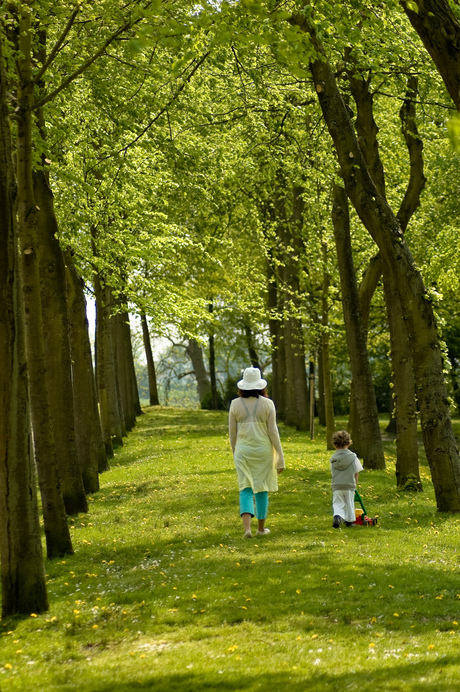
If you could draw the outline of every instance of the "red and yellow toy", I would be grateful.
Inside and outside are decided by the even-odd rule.
[[[377,524],[378,517],[372,517],[372,518],[368,516],[361,497],[358,491],[355,489],[355,502],[358,502],[360,504],[360,508],[355,508],[355,524],[365,526],[373,526]]]

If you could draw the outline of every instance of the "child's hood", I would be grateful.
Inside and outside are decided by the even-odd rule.
[[[347,468],[354,463],[355,455],[354,453],[347,449],[343,449],[341,450],[337,450],[331,459],[331,463],[336,469],[343,470]]]

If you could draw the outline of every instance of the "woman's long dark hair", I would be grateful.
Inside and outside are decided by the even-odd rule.
[[[264,389],[260,390],[261,389],[253,390],[244,390],[238,389],[238,396],[244,398],[254,397],[258,398],[261,394],[261,396],[268,397],[267,391],[265,387]]]

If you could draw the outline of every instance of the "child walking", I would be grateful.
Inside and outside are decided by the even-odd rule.
[[[336,450],[330,461],[332,476],[333,504],[333,527],[338,529],[343,522],[347,526],[352,526],[355,520],[354,497],[359,475],[363,468],[356,454],[348,449],[352,442],[350,434],[344,430],[335,432],[332,436],[332,442]]]

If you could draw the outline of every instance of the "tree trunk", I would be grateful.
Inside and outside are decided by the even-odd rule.
[[[393,435],[396,435],[396,424],[395,411],[394,398],[392,395],[390,402],[390,418],[388,423],[385,429],[386,432]]]
[[[120,388],[118,378],[114,329],[116,322],[112,318],[112,292],[110,287],[105,284],[101,278],[95,275],[96,313],[96,375],[104,436],[107,445],[107,438],[111,441],[112,446],[123,446],[123,437],[126,433],[121,405]]]
[[[211,387],[209,377],[205,366],[202,348],[195,339],[189,339],[189,342],[186,348],[186,352],[191,360],[197,383],[197,390],[200,403],[205,403],[211,396]]]
[[[128,363],[128,374],[132,393],[133,409],[135,418],[144,414],[141,406],[135,364],[132,344],[130,322],[127,314],[128,320],[125,325],[125,332],[127,344],[128,356],[129,354]]]
[[[52,193],[43,170],[34,172],[34,196],[38,208],[37,227],[39,251],[40,290],[45,344],[46,372],[52,428],[55,445],[62,491],[67,514],[76,514],[89,511],[82,478],[76,439],[73,388],[69,338],[69,329],[66,290],[65,265],[57,237],[58,228],[54,210]]]
[[[112,458],[114,454],[112,441],[108,400],[105,350],[107,341],[106,332],[108,328],[103,301],[103,294],[101,280],[97,272],[94,276],[94,286],[96,306],[96,334],[95,347],[96,355],[96,380],[102,431],[107,457]]]
[[[76,437],[81,470],[85,490],[89,493],[96,492],[99,488],[99,478],[98,473],[108,469],[108,461],[102,433],[93,367],[86,309],[86,302],[82,285],[69,251],[65,255],[68,298],[69,322],[69,336],[72,364]]]
[[[272,398],[276,405],[278,418],[284,421],[285,415],[285,364],[284,351],[279,314],[279,300],[277,283],[273,263],[268,257],[267,266],[269,326],[271,346],[272,376]]]
[[[394,399],[396,426],[396,449],[397,453],[396,468],[396,482],[399,487],[403,487],[409,481],[416,484],[418,489],[422,490],[419,468],[417,434],[417,411],[415,393],[415,384],[413,362],[410,353],[409,337],[400,304],[398,295],[387,279],[385,270],[384,277],[384,287],[390,331],[391,358],[393,367]]]
[[[307,431],[310,425],[310,410],[308,402],[308,396],[307,377],[305,357],[305,348],[301,320],[297,319],[294,323],[292,337],[292,342],[294,350],[293,364],[294,368],[294,386],[296,401],[297,416],[296,427],[298,430]]]
[[[335,448],[332,443],[332,435],[335,430],[335,424],[330,364],[329,347],[329,310],[328,297],[330,281],[330,277],[327,270],[327,245],[324,241],[322,245],[323,259],[322,315],[321,320],[322,325],[321,340],[321,356],[322,376],[319,381],[323,388],[323,392],[325,415],[327,449],[331,450]]]
[[[151,407],[160,405],[158,394],[157,386],[156,373],[152,350],[148,326],[146,314],[142,313],[141,316],[141,321],[143,336],[144,346],[147,364],[149,385],[149,399]]]
[[[308,431],[310,425],[311,415],[308,399],[308,394],[305,347],[301,314],[300,282],[299,278],[300,270],[300,259],[303,247],[300,239],[304,221],[304,202],[303,198],[304,188],[299,185],[293,185],[293,210],[289,243],[289,249],[292,245],[292,250],[288,250],[288,270],[294,310],[294,322],[292,336],[294,351],[293,355],[294,363],[294,385],[296,398],[297,414],[296,426],[298,430]]]
[[[284,396],[285,402],[284,421],[286,425],[295,427],[297,423],[297,407],[295,387],[294,361],[293,357],[294,349],[292,331],[292,321],[288,316],[284,318],[282,326],[282,340],[284,351],[285,375],[285,392]]]
[[[310,428],[310,439],[313,440],[314,438],[315,400],[315,358],[313,354],[310,354],[309,371],[309,390]]]
[[[434,62],[456,107],[460,112],[460,24],[453,12],[448,0],[417,0],[415,9],[414,2],[410,3],[405,0],[399,1],[414,28]]]
[[[300,270],[300,258],[302,254],[303,246],[301,239],[301,234],[303,226],[304,202],[303,198],[304,188],[299,185],[293,185],[293,210],[289,245],[294,249],[288,253],[288,269],[294,310],[292,335],[294,367],[294,385],[296,398],[297,414],[296,426],[298,430],[307,431],[310,425],[311,415],[308,399],[308,392],[305,347],[301,311],[300,282],[299,278]]]
[[[397,451],[396,476],[398,485],[404,485],[409,478],[421,488],[418,465],[417,423],[413,363],[409,348],[407,331],[397,293],[392,288],[388,279],[384,279],[385,296],[390,333],[394,391],[392,403],[398,400],[398,405],[394,412],[396,417],[395,424],[398,431],[396,443]],[[416,76],[409,76],[406,97],[400,110],[401,128],[409,154],[410,174],[405,194],[397,215],[402,231],[406,230],[411,217],[420,204],[420,197],[425,185],[423,158],[423,143],[418,134],[414,101],[418,88],[418,82]],[[373,118],[373,96],[370,90],[370,78],[365,79],[353,64],[352,70],[348,71],[351,90],[356,104],[358,113],[355,125],[363,155],[373,180],[380,194],[385,198],[385,181],[383,168],[379,155],[377,136],[378,129]],[[361,313],[366,333],[368,328],[368,318],[371,299],[383,270],[380,253],[371,260],[365,273],[359,292]],[[352,403],[352,413],[356,416],[356,408]]]
[[[122,332],[125,346],[124,350],[125,356],[126,378],[129,392],[128,397],[131,408],[131,414],[135,425],[137,416],[144,415],[140,404],[137,378],[135,368],[131,334],[131,330],[129,313],[127,312],[123,313]]]
[[[318,418],[319,425],[326,428],[325,396],[324,398],[324,378],[323,374],[322,353],[322,342],[318,352],[318,400],[317,404]],[[321,342],[322,340],[322,334],[321,336]]]
[[[0,429],[0,520],[2,528],[0,532],[0,542],[2,581],[2,617],[18,614],[28,615],[32,612],[42,612],[48,610],[48,603],[36,490],[37,485],[30,438],[27,381],[27,370],[22,319],[17,312],[19,300],[17,295],[15,309],[17,317],[15,324],[13,364],[9,389],[9,412],[3,417],[5,410],[1,411],[8,444],[5,444],[4,430]],[[18,291],[15,281],[14,291]]]
[[[279,269],[280,277],[280,286],[278,290],[280,296],[283,319],[281,327],[283,340],[285,369],[285,405],[284,420],[287,425],[295,426],[300,430],[309,430],[310,421],[305,360],[305,352],[300,314],[299,258],[301,250],[299,235],[303,221],[303,202],[302,198],[303,188],[294,185],[292,206],[293,210],[292,221],[288,221],[286,214],[286,199],[285,190],[286,182],[280,170],[277,176],[277,187],[275,197],[276,229],[280,244],[281,265]]]
[[[343,179],[349,196],[360,218],[382,253],[382,258],[389,269],[389,277],[398,294],[409,331],[413,357],[424,442],[435,491],[438,511],[460,511],[460,459],[451,423],[448,398],[444,380],[442,357],[433,309],[422,279],[403,237],[399,223],[391,208],[379,194],[369,174],[346,109],[342,100],[330,66],[326,60],[321,46],[311,30],[312,41],[320,58],[313,61],[310,66],[324,117],[336,149]],[[298,23],[306,27],[303,16]]]
[[[18,271],[17,245],[15,235],[15,187],[10,126],[6,98],[7,80],[5,70],[2,39],[0,39],[0,527],[2,618],[22,614],[39,613],[47,610],[48,606],[36,491],[35,467],[30,452],[27,380],[24,337],[24,329]]]
[[[20,252],[20,268],[24,300],[26,348],[28,366],[32,421],[36,459],[42,503],[48,558],[73,552],[61,488],[52,429],[47,388],[45,353],[40,293],[39,250],[37,235],[38,211],[34,196],[32,174],[32,110],[33,94],[31,78],[30,41],[31,32],[29,7],[22,5],[19,27],[18,82],[17,139],[18,225]]]
[[[244,323],[244,329],[249,358],[251,363],[251,366],[255,368],[259,368],[262,374],[262,368],[260,364],[259,358],[255,347],[253,334],[250,323],[246,321]]]
[[[348,200],[344,189],[334,183],[333,224],[337,250],[346,336],[354,387],[354,399],[358,413],[357,428],[350,431],[353,439],[353,448],[362,459],[366,468],[380,469],[385,468],[385,464],[376,403],[364,332],[359,307],[358,291],[353,260],[349,225]]]
[[[132,366],[133,358],[129,320],[129,316],[127,312],[119,312],[112,316],[114,343],[116,353],[117,373],[119,383],[120,395],[124,420],[124,427],[127,432],[131,431],[135,425],[136,421],[134,394],[132,383]]]
[[[218,410],[219,406],[218,400],[217,381],[216,377],[215,354],[215,338],[213,333],[210,333],[208,338],[209,350],[209,368],[211,391],[211,410]],[[212,316],[213,310],[213,304],[211,301],[208,305],[208,311]]]

